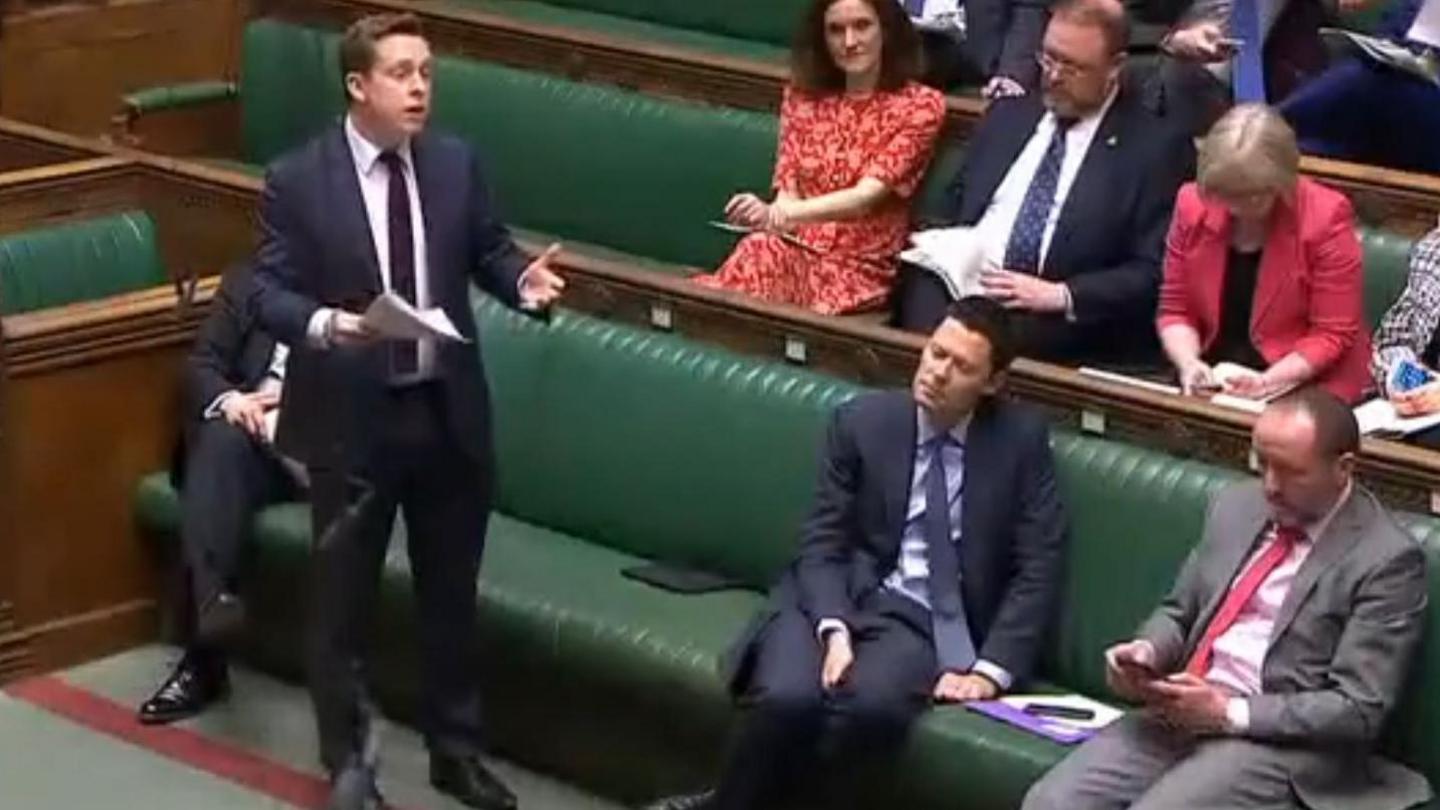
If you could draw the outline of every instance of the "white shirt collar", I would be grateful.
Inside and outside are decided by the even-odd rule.
[[[361,134],[355,125],[352,115],[346,114],[344,124],[344,131],[357,169],[363,176],[368,176],[374,168],[384,150]],[[395,150],[407,167],[413,171],[413,164],[410,139],[406,138]]]
[[[917,404],[916,409],[917,431],[917,447],[923,446],[935,437],[938,431],[932,422],[928,412],[922,407]],[[952,439],[958,444],[964,445],[973,414],[966,414],[949,432]]]

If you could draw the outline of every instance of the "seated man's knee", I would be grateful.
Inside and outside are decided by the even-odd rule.
[[[855,733],[877,738],[884,736],[902,735],[912,720],[924,707],[927,702],[919,697],[871,690],[863,690],[846,695],[838,711],[843,716],[845,728]]]
[[[807,720],[820,716],[824,710],[824,700],[819,686],[817,674],[816,685],[810,686],[797,683],[768,685],[753,697],[752,706],[753,710],[771,717],[793,720]]]
[[[195,446],[192,450],[192,454],[204,454],[252,452],[254,440],[245,430],[222,419],[212,419],[202,422],[195,435]]]
[[[1024,798],[1020,810],[1067,810],[1074,805],[1066,802],[1067,791],[1061,779],[1057,778],[1057,771],[1053,769],[1031,786]]]

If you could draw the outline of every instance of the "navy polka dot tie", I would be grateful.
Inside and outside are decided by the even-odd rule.
[[[1065,151],[1065,137],[1074,120],[1057,118],[1055,132],[1027,190],[1007,243],[1004,261],[1004,269],[1038,275],[1041,268],[1041,250],[1045,229],[1053,207]]]

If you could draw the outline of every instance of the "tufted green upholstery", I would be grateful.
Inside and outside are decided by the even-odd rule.
[[[472,6],[503,13],[512,13],[512,6],[549,6],[649,22],[663,27],[702,32],[736,39],[787,46],[807,4],[804,0],[729,0],[723,3],[705,3],[692,0],[551,0],[547,3],[521,2],[514,0],[450,0],[451,4],[460,7]],[[529,9],[530,14],[543,13]]]
[[[154,225],[149,215],[139,210],[74,222],[52,227],[0,236],[0,314],[9,315],[101,298],[164,284],[168,278],[158,248]]]
[[[1365,268],[1365,285],[1364,289],[1366,321],[1372,331],[1378,326],[1386,311],[1400,295],[1406,284],[1409,266],[1408,259],[1413,240],[1409,237],[1362,226],[1360,232]]]
[[[435,121],[438,127],[464,137],[482,149],[494,193],[507,220],[523,227],[680,265],[713,267],[730,251],[734,237],[706,226],[736,189],[768,187],[776,139],[774,115],[663,100],[611,87],[578,83],[548,75],[453,57],[440,57],[436,71]],[[263,18],[246,26],[241,91],[247,160],[264,164],[323,129],[343,111],[334,34]]]
[[[720,654],[763,600],[757,591],[680,597],[624,579],[619,571],[645,556],[696,563],[739,575],[756,586],[769,582],[793,552],[796,522],[809,500],[816,449],[827,411],[856,390],[846,383],[709,349],[676,338],[563,313],[548,328],[484,302],[477,305],[488,369],[493,385],[500,492],[481,578],[482,631],[489,645],[489,689],[496,740],[512,755],[615,794],[635,799],[704,782],[719,756],[732,714],[714,669]],[[1065,600],[1043,675],[1063,687],[1104,695],[1101,650],[1130,633],[1160,598],[1199,531],[1209,495],[1238,474],[1121,443],[1058,433],[1054,443],[1060,481],[1074,522]],[[902,763],[906,808],[964,807],[969,810],[1013,808],[1030,782],[1065,752],[1058,746],[952,707],[931,712],[922,720]],[[301,646],[292,607],[304,596],[308,529],[303,506],[270,508],[258,520],[257,656],[282,672],[295,673]],[[413,628],[406,567],[397,542],[387,569],[377,680],[389,706],[413,706]],[[1396,749],[1437,778],[1440,764],[1427,734],[1440,720],[1440,704],[1418,689],[1395,735]],[[135,504],[142,526],[170,536],[178,522],[177,501],[162,474],[141,483]],[[1440,521],[1405,516],[1440,566]],[[1431,684],[1440,672],[1440,643],[1434,627],[1419,683]]]

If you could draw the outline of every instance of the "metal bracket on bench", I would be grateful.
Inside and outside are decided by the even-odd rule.
[[[649,321],[652,327],[667,332],[673,330],[673,311],[668,305],[661,303],[650,303]]]
[[[791,336],[786,336],[784,346],[784,355],[786,360],[792,363],[804,365],[803,364],[807,363],[808,351],[807,345],[803,339]]]
[[[1098,435],[1104,435],[1106,431],[1106,417],[1103,412],[1089,409],[1082,409],[1080,412],[1080,428],[1082,432]]]

